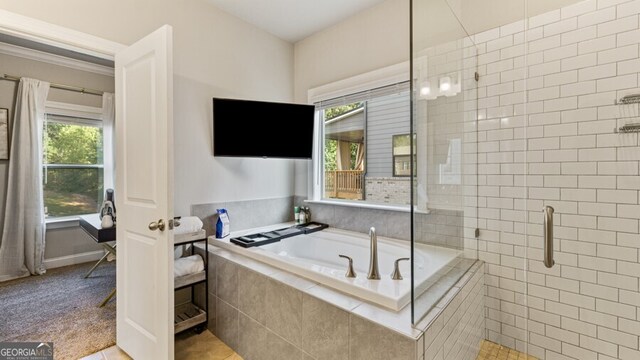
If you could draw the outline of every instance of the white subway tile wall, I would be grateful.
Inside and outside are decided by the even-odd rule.
[[[640,359],[640,253],[640,172],[640,147],[638,134],[614,134],[614,127],[640,122],[640,105],[617,105],[615,100],[627,95],[640,93],[640,0],[587,0],[567,7],[475,35],[480,79],[477,90],[477,128],[465,123],[465,149],[477,150],[477,189],[465,190],[465,245],[472,250],[477,246],[479,259],[486,261],[486,339],[544,359]],[[545,204],[555,207],[555,267],[548,269],[542,265],[542,208]],[[481,228],[479,240],[474,244],[473,228]],[[464,51],[466,57],[474,58],[474,51]]]
[[[424,341],[424,347],[417,352],[418,360],[470,360],[475,359],[480,349],[485,327],[482,311],[484,304],[484,272],[482,268],[475,272],[470,280],[459,289],[451,289],[458,292],[445,308],[431,323],[421,339],[420,344]]]

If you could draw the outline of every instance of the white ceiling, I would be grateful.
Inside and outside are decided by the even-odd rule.
[[[284,40],[294,43],[305,38],[310,35],[337,23],[357,13],[384,1],[383,0],[248,0],[208,0],[215,6]]]

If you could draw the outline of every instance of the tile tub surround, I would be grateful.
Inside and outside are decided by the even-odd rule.
[[[394,269],[394,260],[410,256],[409,246],[406,242],[378,236],[378,260],[381,280],[371,281],[366,278],[369,255],[370,235],[337,229],[329,228],[322,231],[307,235],[300,235],[263,246],[246,249],[232,243],[229,238],[221,239],[209,237],[210,244],[252,259],[265,263],[281,270],[293,273],[336,290],[395,311],[401,309],[411,301],[412,284],[409,275],[412,264],[405,262],[398,265],[405,276],[403,280],[393,280],[390,276]],[[415,293],[421,293],[436,284],[438,280],[453,272],[457,265],[461,264],[462,252],[454,249],[420,244],[416,244],[413,255],[416,272],[413,278]],[[293,222],[242,231],[232,232],[230,237],[234,237],[292,226]],[[346,254],[352,257],[357,279],[345,278],[346,262],[338,258],[338,254]]]
[[[331,204],[315,203],[311,203],[305,202],[306,198],[297,196],[294,203],[298,206],[306,206],[310,208],[312,221],[315,221],[328,224],[330,227],[364,233],[368,233],[371,226],[375,227],[378,235],[403,240],[410,241],[410,211],[397,211],[365,208],[361,207],[345,206]]]
[[[191,215],[200,218],[203,222],[203,227],[206,231],[208,236],[215,235],[215,227],[217,219],[216,209],[222,208],[226,208],[229,213],[231,231],[241,230],[263,226],[278,223],[293,221],[294,196],[289,197],[235,201],[201,204],[195,204],[191,206]]]
[[[487,339],[544,359],[640,359],[640,286],[639,172],[640,151],[638,134],[614,134],[613,129],[624,124],[640,122],[640,105],[616,105],[615,100],[629,94],[640,93],[640,0],[588,0],[522,21],[496,28],[473,36],[478,49],[478,115],[477,120],[478,178],[477,196],[468,202],[477,206],[477,225],[481,231],[477,244],[480,258],[486,262],[486,285]],[[555,267],[547,270],[542,263],[542,209],[545,204],[555,207]],[[465,225],[468,234],[477,226]]]
[[[398,312],[391,312],[330,289],[292,274],[278,270],[264,264],[210,245],[210,279],[215,279],[217,286],[209,286],[210,309],[215,309],[209,323],[209,329],[245,359],[361,359],[421,359],[424,352],[423,330],[412,327],[410,317],[410,306]],[[445,297],[433,311],[445,315],[448,302],[454,303],[461,294],[473,294],[482,278],[482,267],[478,262],[475,275],[464,277],[466,283],[475,285],[473,292],[462,282],[452,289],[459,295]],[[465,301],[460,300],[457,309],[461,308]]]

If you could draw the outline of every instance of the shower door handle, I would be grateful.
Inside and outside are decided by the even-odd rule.
[[[543,210],[544,214],[544,265],[548,268],[553,267],[555,263],[553,257],[553,220],[554,208],[550,206],[546,206]]]

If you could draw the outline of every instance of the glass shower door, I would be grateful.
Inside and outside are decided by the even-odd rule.
[[[412,4],[412,127],[414,136],[412,144],[413,164],[412,215],[413,321],[417,325],[425,316],[478,259],[475,231],[477,227],[477,81],[477,48],[446,0],[415,0]]]
[[[482,309],[484,339],[523,352],[530,352],[531,333],[540,325],[530,321],[532,312],[538,311],[540,304],[530,299],[531,282],[540,280],[538,275],[529,273],[530,267],[539,264],[528,260],[540,254],[540,237],[528,237],[528,234],[540,234],[543,204],[530,198],[530,189],[541,180],[538,175],[530,176],[530,163],[544,154],[529,150],[529,144],[537,142],[543,123],[548,120],[543,117],[529,118],[528,113],[533,109],[553,105],[544,103],[545,97],[531,102],[531,96],[549,96],[542,91],[529,91],[544,88],[544,57],[560,56],[557,52],[544,53],[546,42],[542,38],[555,28],[545,29],[540,20],[534,33],[527,32],[527,0],[501,1],[415,0],[413,10],[413,33],[414,127],[417,133],[415,181],[414,250],[414,321],[420,322],[443,293],[450,290],[475,260],[481,260],[484,274],[485,290]],[[428,291],[422,293],[420,274],[419,248],[425,243],[460,251],[458,262],[452,262],[448,274],[440,277]],[[460,167],[456,167],[457,139],[461,140]],[[539,49],[533,58],[525,52],[531,47]],[[461,89],[449,85],[457,82],[457,73],[460,78]],[[530,2],[536,9],[544,6],[539,2]],[[469,314],[465,313],[459,321],[468,321]],[[560,66],[560,59],[551,66]],[[563,41],[559,37],[550,41]]]

